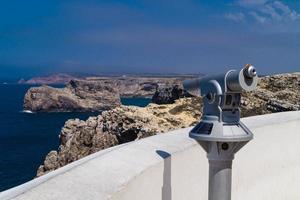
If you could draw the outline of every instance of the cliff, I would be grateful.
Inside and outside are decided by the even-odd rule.
[[[264,114],[268,113],[288,111],[293,111],[300,110],[300,73],[292,73],[288,74],[283,74],[268,76],[261,78],[256,90],[248,93],[243,93],[241,105],[242,105],[242,112],[244,116],[248,116]]]
[[[152,98],[152,103],[161,104],[170,104],[174,103],[176,99],[187,97],[194,97],[182,88],[182,85],[174,85],[172,86],[159,86],[156,91]]]
[[[186,78],[184,77],[101,77],[97,77],[93,78],[88,76],[87,80],[92,80],[106,85],[110,85],[119,91],[120,95],[124,97],[152,97],[156,91],[157,88],[162,85],[169,86],[177,85],[181,85],[183,80]]]
[[[102,112],[98,117],[90,117],[87,121],[83,121],[76,119],[67,121],[60,134],[60,146],[58,151],[51,151],[46,157],[44,162],[38,170],[37,177],[97,151],[113,146],[153,135],[158,134],[171,130],[191,126],[198,122],[201,116],[202,102],[201,98],[197,97],[192,98],[181,98],[177,100],[172,104],[159,105],[155,104],[150,104],[146,107],[142,108],[131,106],[123,106],[107,111]],[[243,93],[241,106],[242,112],[242,116],[250,116],[275,112],[300,110],[299,99],[300,101],[300,73],[295,73],[291,74],[285,74],[263,77],[258,86],[257,90],[249,93]]]
[[[195,124],[201,117],[200,106],[201,108],[201,102],[200,98],[187,98],[178,100],[174,104],[162,105],[151,104],[144,108],[132,106],[123,106],[107,111],[102,112],[102,114],[97,117],[90,117],[86,122],[78,119],[67,120],[60,134],[60,146],[58,151],[52,151],[47,155],[43,165],[39,166],[37,177],[83,157],[103,149],[127,142],[133,141],[142,138],[165,132],[171,130],[190,126]]]
[[[72,111],[79,111],[83,112],[88,111],[97,111],[110,109],[120,105],[120,97],[118,91],[112,87],[107,85],[98,84],[98,82],[92,81],[81,81],[71,80],[65,88],[55,88],[47,86],[35,87],[29,89],[25,96],[24,101],[24,110],[30,110],[36,112],[46,111],[49,112]]]
[[[164,85],[168,86],[181,84],[183,78],[149,78],[143,77],[129,78],[118,78],[114,77],[108,78],[98,78],[100,77],[93,78],[91,77],[86,79],[79,79],[71,80],[63,89],[59,89],[47,86],[34,87],[28,90],[25,96],[23,106],[25,110],[30,110],[36,112],[55,112],[78,111],[96,111],[113,108],[120,104],[120,100],[119,96],[128,97],[128,96],[135,97],[152,97],[156,90],[160,85]]]

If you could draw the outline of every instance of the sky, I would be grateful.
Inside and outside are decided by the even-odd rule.
[[[81,0],[25,0],[12,0],[8,1],[0,0],[0,78],[16,78],[57,73],[84,73],[89,74],[112,73],[152,73],[156,74],[187,73],[200,73],[211,74],[223,72],[231,68],[236,69],[240,68],[247,63],[253,64],[261,74],[273,74],[278,73],[300,71],[300,1],[296,0],[285,1],[275,0],[187,0]]]

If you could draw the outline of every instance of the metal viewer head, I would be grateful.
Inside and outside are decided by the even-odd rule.
[[[184,88],[188,91],[191,91],[200,89],[201,93],[201,96],[204,96],[213,91],[210,90],[214,89],[208,86],[213,82],[211,81],[216,81],[219,85],[221,89],[220,93],[223,94],[227,92],[236,92],[240,93],[244,90],[247,91],[251,91],[255,89],[257,85],[258,81],[257,71],[256,70],[254,66],[250,64],[246,64],[245,67],[238,71],[239,70],[231,70],[224,74],[222,74],[210,76],[201,77],[196,79],[188,80],[184,81],[183,84]]]
[[[224,74],[215,75],[211,76],[199,77],[201,78],[185,81],[184,81],[183,85],[186,90],[191,91],[195,91],[195,89],[200,89],[200,93],[203,98],[204,103],[203,114],[217,116],[221,121],[228,122],[238,122],[240,117],[240,109],[239,109],[241,97],[241,93],[244,91],[251,91],[256,89],[258,82],[258,76],[255,67],[250,64],[246,64],[242,69],[238,70],[230,70]]]

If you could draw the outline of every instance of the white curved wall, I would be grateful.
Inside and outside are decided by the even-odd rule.
[[[22,199],[31,200],[36,199],[40,200],[47,199],[86,199],[141,200],[153,200],[157,199],[170,200],[192,200],[207,199],[208,171],[208,163],[205,153],[194,140],[188,138],[188,132],[191,128],[187,128],[156,136],[112,148],[96,153],[34,180],[0,194],[0,199]],[[233,163],[233,176],[232,199],[240,200],[295,199],[300,200],[300,112],[289,112],[246,118],[242,120],[254,133],[254,139],[238,152]]]

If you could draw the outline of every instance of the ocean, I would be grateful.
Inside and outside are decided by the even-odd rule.
[[[95,116],[100,113],[76,113],[72,112],[66,113],[26,113],[22,112],[23,97],[30,86],[26,85],[8,84],[7,85],[1,84],[0,87],[0,143],[0,192],[28,181],[34,178],[37,170],[39,166],[43,161],[47,153],[51,150],[56,150],[59,145],[59,140],[58,135],[66,120],[73,118],[78,118],[84,120],[91,116]],[[146,98],[122,98],[121,100],[123,105],[133,105],[143,107],[150,103],[151,100]]]

